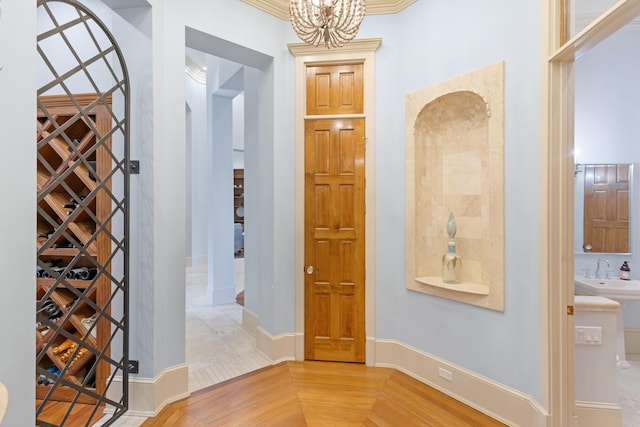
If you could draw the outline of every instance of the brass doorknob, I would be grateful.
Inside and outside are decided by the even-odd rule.
[[[313,274],[314,270],[314,267],[312,266],[308,266],[306,269],[306,273],[309,275]]]

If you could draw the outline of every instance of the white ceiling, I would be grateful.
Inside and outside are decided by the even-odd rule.
[[[366,0],[366,15],[381,14],[393,14],[401,11],[416,1],[417,0]],[[261,10],[284,20],[289,20],[289,0],[240,0]]]

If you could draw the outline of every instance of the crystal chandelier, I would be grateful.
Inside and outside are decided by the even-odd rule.
[[[322,40],[327,48],[336,47],[341,47],[347,42],[355,38],[365,14],[365,0],[290,0],[290,7],[291,20],[293,28],[302,41],[317,46]]]

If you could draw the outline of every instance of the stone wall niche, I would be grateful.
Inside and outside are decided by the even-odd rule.
[[[407,95],[406,102],[407,137],[406,148],[406,287],[411,290],[500,311],[504,310],[504,124],[504,64],[501,62]],[[447,251],[447,223],[450,212],[454,215],[457,225],[455,240],[457,253],[462,259],[462,276],[460,282],[452,284],[443,282],[443,256]]]

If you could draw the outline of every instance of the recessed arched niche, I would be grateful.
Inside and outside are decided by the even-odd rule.
[[[501,311],[504,309],[504,64],[501,62],[406,95],[407,138],[406,145],[406,287],[410,290]],[[443,281],[443,257],[447,252],[450,237],[447,226],[450,213],[455,217],[455,250],[461,261],[460,280],[453,283]]]

